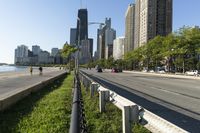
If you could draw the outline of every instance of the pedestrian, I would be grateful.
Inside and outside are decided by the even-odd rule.
[[[32,76],[33,69],[31,65],[30,69],[30,73]]]
[[[39,70],[40,71],[39,75],[42,75],[42,71],[43,69],[40,65]]]

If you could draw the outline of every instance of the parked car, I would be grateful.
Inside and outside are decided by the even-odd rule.
[[[185,74],[191,76],[198,76],[199,74],[198,70],[192,70],[190,71],[186,71]]]

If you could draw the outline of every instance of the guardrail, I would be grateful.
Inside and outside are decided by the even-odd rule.
[[[150,131],[152,132],[167,133],[165,132],[172,133],[184,133],[188,132],[184,130],[177,126],[173,124],[154,114],[140,106],[129,100],[110,90],[109,89],[102,86],[98,83],[93,80],[86,75],[80,71],[79,76],[81,81],[86,88],[86,89],[90,89],[90,96],[93,97],[95,92],[99,92],[99,108],[100,112],[106,111],[105,110],[105,106],[106,102],[111,102],[120,109],[122,110],[122,117],[123,133],[130,133],[132,128],[133,123],[139,123],[143,125]]]
[[[70,131],[68,132],[73,133],[87,133],[87,127],[85,117],[83,103],[81,91],[81,86],[80,81],[78,75],[75,75],[74,82],[73,96],[72,111],[71,116]]]

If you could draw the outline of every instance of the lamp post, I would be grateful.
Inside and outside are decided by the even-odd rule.
[[[80,41],[80,37],[81,29],[80,31],[81,27],[81,21],[79,17],[77,19],[79,23],[79,27],[78,32],[79,30],[78,34],[79,32],[78,37],[78,43],[77,47],[78,49],[76,57],[77,57],[76,60],[75,64],[76,66],[76,74],[78,74],[79,70],[79,55]]]

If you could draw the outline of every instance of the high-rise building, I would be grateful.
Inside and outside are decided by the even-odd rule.
[[[108,28],[107,28],[105,32],[105,59],[107,59],[112,56],[113,56],[113,41],[116,37],[116,31],[114,29]]]
[[[39,55],[40,51],[41,51],[40,46],[36,45],[33,45],[32,48],[33,55]]]
[[[78,12],[77,28],[76,35],[76,39],[78,43],[79,35],[80,37],[80,41],[83,40],[88,39],[88,14],[87,9],[79,9]]]
[[[134,37],[135,39],[134,34],[135,18],[135,4],[130,4],[128,7],[127,12],[126,10],[125,21],[125,39],[126,37],[125,42],[125,47],[124,45],[125,49],[124,49],[125,51],[124,52],[126,53],[134,49]]]
[[[148,41],[158,35],[165,36],[172,32],[172,0],[136,0],[135,17],[135,41],[134,47],[136,48],[136,47],[144,45]]]
[[[28,47],[24,45],[22,45],[18,46],[15,50],[15,64],[18,63],[22,63],[24,58],[28,57]]]
[[[49,61],[50,53],[47,51],[41,51],[38,56],[38,62],[41,64],[46,64],[51,63]]]
[[[58,53],[59,51],[59,49],[57,48],[52,48],[51,51],[51,56],[55,57]]]
[[[105,23],[105,25],[104,26],[99,28],[98,31],[97,42],[98,40],[97,46],[97,50],[99,59],[105,59],[103,58],[108,59],[111,55],[112,57],[113,45],[113,41],[116,37],[116,32],[115,30],[111,28],[111,18],[106,18]]]
[[[120,59],[122,59],[124,54],[125,39],[125,37],[118,37],[120,38],[116,38],[113,42],[113,57],[115,60]]]
[[[79,63],[81,64],[85,64],[90,62],[92,58],[91,53],[91,43],[90,45],[91,41],[92,40],[86,39],[88,40],[82,40],[81,43],[81,48],[79,56],[80,56],[79,59],[80,57]]]
[[[87,39],[89,40],[90,48],[91,59],[93,56],[93,39],[91,38]]]
[[[76,45],[77,41],[76,43],[76,33],[77,29],[75,28],[71,28],[70,31],[70,45]]]

